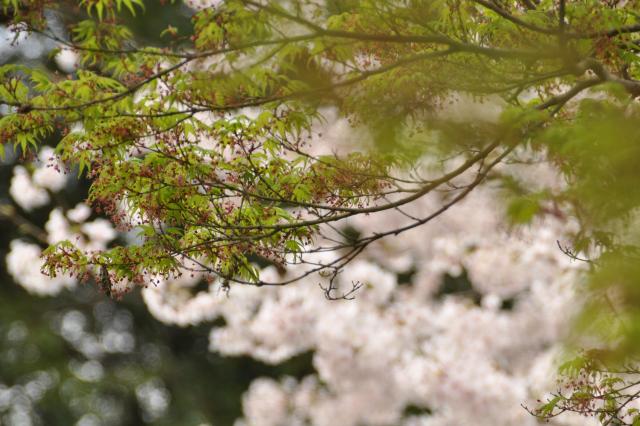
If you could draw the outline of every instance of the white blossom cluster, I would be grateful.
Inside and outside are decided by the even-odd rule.
[[[576,228],[569,220],[549,216],[521,229],[509,229],[501,211],[503,203],[497,190],[489,187],[478,189],[440,218],[397,237],[390,237],[371,247],[338,276],[339,290],[349,289],[354,282],[364,284],[354,300],[326,301],[317,285],[328,280],[315,275],[295,284],[279,288],[233,286],[228,295],[213,284],[208,291],[192,292],[199,277],[188,277],[143,289],[143,296],[151,313],[166,323],[188,325],[223,317],[225,325],[211,329],[210,349],[228,356],[247,355],[271,364],[279,364],[300,353],[312,351],[315,374],[298,381],[292,378],[255,380],[243,398],[244,416],[237,426],[316,425],[489,425],[538,424],[520,405],[535,406],[535,399],[552,390],[559,345],[578,303],[575,289],[582,267],[564,255],[556,244]],[[393,228],[408,222],[405,216],[394,212],[355,218],[348,224],[364,234]],[[465,272],[476,296],[463,293],[442,295],[443,277],[458,277]],[[423,198],[405,210],[413,215],[432,211],[438,204],[437,196]],[[274,268],[263,269],[261,278],[268,283],[299,274],[304,267],[290,268],[284,277]],[[398,275],[413,270],[410,282],[398,283]],[[406,410],[417,406],[418,415]],[[581,417],[576,424],[585,424]]]
[[[19,165],[14,167],[10,187],[10,194],[16,203],[27,212],[46,205],[51,201],[49,191],[56,192],[63,189],[67,181],[67,177],[62,171],[62,166],[54,157],[54,150],[50,147],[43,147],[39,152],[37,160],[32,163],[34,170],[32,174],[23,166]]]
[[[51,201],[52,194],[60,191],[65,187],[67,180],[63,165],[56,159],[52,147],[43,147],[40,151],[37,159],[27,167],[19,165],[14,167],[10,188],[10,194],[15,202],[24,210],[28,211],[48,205]],[[76,243],[82,249],[92,251],[105,249],[108,243],[116,238],[117,234],[110,222],[106,219],[98,218],[92,221],[87,221],[91,215],[91,208],[82,202],[73,208],[64,212],[59,206],[50,211],[48,220],[45,224],[46,243],[53,244],[66,240]],[[10,242],[10,251],[6,257],[7,269],[15,281],[31,293],[39,295],[56,295],[65,288],[73,288],[78,283],[75,278],[62,274],[55,277],[49,277],[40,272],[44,262],[41,257],[42,249],[40,245],[18,239]],[[31,173],[27,169],[34,169]]]
[[[3,63],[15,56],[21,57],[27,60],[34,60],[47,53],[49,45],[40,38],[29,34],[23,31],[18,31],[19,28],[0,25],[0,63]]]
[[[225,354],[247,354],[275,364],[297,353],[310,350],[314,352],[313,365],[318,374],[296,383],[289,379],[278,382],[265,379],[256,381],[245,396],[245,425],[307,424],[320,425],[398,424],[451,425],[508,425],[537,423],[520,407],[549,388],[554,371],[553,362],[554,346],[566,329],[575,295],[573,285],[577,281],[575,268],[555,247],[564,230],[560,222],[549,220],[515,234],[499,229],[501,221],[492,207],[497,203],[486,193],[478,192],[442,219],[394,241],[386,241],[372,251],[369,259],[358,261],[347,267],[340,278],[345,284],[358,280],[366,285],[354,301],[330,302],[319,298],[315,280],[261,294],[238,322],[235,314],[222,311],[227,325],[211,331],[211,348]],[[458,275],[464,269],[481,297],[480,307],[464,296],[437,296],[444,274]],[[399,285],[392,268],[409,264],[417,270],[409,285]],[[385,217],[374,220],[360,220],[360,229],[372,231],[382,228]],[[430,408],[431,415],[403,417],[407,406]],[[281,398],[280,409],[269,409],[278,403],[265,397],[265,389],[278,389],[271,398]],[[503,300],[515,299],[513,310],[500,310]]]

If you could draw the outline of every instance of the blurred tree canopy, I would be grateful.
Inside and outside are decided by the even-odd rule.
[[[285,285],[318,271],[332,278],[372,242],[423,225],[446,211],[478,186],[498,180],[510,194],[507,209],[514,223],[526,224],[537,215],[552,214],[575,217],[580,225],[570,247],[561,247],[568,255],[589,263],[591,297],[580,323],[581,335],[597,339],[599,364],[624,365],[640,352],[636,337],[640,329],[637,257],[638,160],[640,26],[638,1],[564,0],[444,0],[274,1],[230,0],[203,5],[188,19],[170,16],[138,26],[132,25],[158,4],[139,0],[2,0],[2,12],[16,30],[36,33],[78,53],[78,67],[69,77],[14,63],[0,67],[0,104],[7,106],[0,121],[0,140],[25,154],[52,137],[61,160],[91,180],[88,200],[123,229],[139,233],[136,242],[95,252],[84,251],[67,240],[46,250],[46,273],[96,277],[107,289],[122,281],[143,285],[154,278],[202,271],[226,284]],[[326,230],[345,218],[397,209],[421,197],[443,191],[441,208],[412,219],[411,225],[374,234],[331,239]],[[333,108],[365,133],[352,138],[369,140],[371,149],[343,154],[317,154],[309,143],[327,108]],[[543,156],[558,168],[565,186],[531,188],[500,172],[500,165],[526,154]],[[454,121],[446,114],[453,97],[463,94],[485,103],[498,103],[502,112],[497,120]],[[309,265],[304,275],[274,283],[261,280],[257,265],[273,264],[281,268],[300,263]],[[613,393],[607,407],[593,411],[605,422],[619,421],[626,394]],[[51,13],[65,21],[65,31],[54,31],[48,24]],[[544,416],[555,415],[559,399],[535,413]],[[583,389],[575,392],[579,401],[599,397]],[[587,356],[576,372],[594,367],[594,360]],[[337,253],[331,261],[318,261],[314,254]],[[431,158],[429,173],[420,172],[419,162]],[[559,409],[584,411],[588,405],[577,403]]]

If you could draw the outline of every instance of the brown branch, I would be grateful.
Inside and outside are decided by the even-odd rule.
[[[48,244],[46,233],[26,219],[17,212],[16,208],[9,204],[0,204],[0,218],[3,218],[11,222],[16,226],[18,230],[32,237],[42,244]]]
[[[581,92],[586,89],[597,85],[603,83],[603,80],[600,78],[593,78],[581,81],[574,86],[566,92],[556,96],[550,98],[541,104],[537,105],[535,109],[542,110],[546,109],[552,106],[556,106],[558,110],[563,106],[569,101]]]
[[[512,15],[500,7],[495,4],[489,2],[485,0],[472,0],[473,2],[481,5],[486,8],[491,10],[496,13],[500,16],[517,25],[532,31],[548,35],[558,35],[558,29],[546,28],[540,27],[522,20]]]
[[[437,34],[423,35],[374,34],[368,33],[359,33],[348,31],[326,29],[299,16],[292,15],[282,10],[250,0],[243,0],[243,3],[250,5],[274,15],[278,16],[297,23],[310,29],[320,35],[337,38],[343,38],[364,41],[392,43],[416,43],[439,44],[448,46],[458,51],[481,54],[492,58],[531,59],[551,58],[556,56],[554,52],[548,49],[536,51],[529,50],[507,49],[493,48],[459,42],[446,36]]]

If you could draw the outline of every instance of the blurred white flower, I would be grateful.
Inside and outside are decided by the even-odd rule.
[[[185,4],[189,7],[196,10],[201,10],[209,8],[215,8],[222,4],[225,0],[185,0]]]
[[[169,407],[171,396],[169,392],[160,379],[155,378],[140,385],[136,388],[136,397],[142,409],[145,422],[149,423],[160,418],[165,414]]]
[[[57,192],[63,189],[67,181],[67,177],[64,173],[62,164],[55,158],[55,154],[53,148],[46,146],[39,151],[38,160],[33,163],[35,167],[32,177],[24,166],[18,165],[14,167],[9,192],[11,196],[20,207],[27,211],[46,205],[50,202],[50,197],[46,189]]]
[[[41,268],[44,262],[41,256],[41,250],[38,245],[27,243],[20,240],[13,240],[10,245],[10,250],[6,258],[8,272],[12,276],[15,281],[31,293],[43,296],[48,295],[55,295],[65,288],[73,288],[76,284],[76,280],[61,273],[56,278],[51,278],[41,273]]]
[[[290,398],[280,384],[271,379],[259,378],[253,381],[249,389],[243,399],[243,405],[247,423],[254,426],[278,426],[292,423],[287,421],[288,413],[288,406]]]
[[[30,175],[25,167],[19,165],[14,167],[9,192],[14,201],[22,208],[27,211],[33,210],[35,208],[43,206],[50,202],[50,197],[46,190],[34,184]]]
[[[33,177],[33,182],[37,185],[55,192],[62,190],[65,186],[67,181],[67,177],[64,171],[63,163],[56,159],[54,149],[45,145],[40,151],[38,157],[37,168],[34,172]]]
[[[67,73],[71,73],[75,71],[78,65],[79,61],[79,56],[77,52],[69,48],[62,47],[56,55],[54,59],[58,67],[62,72]]]
[[[81,223],[85,221],[90,217],[91,213],[91,208],[84,203],[78,203],[75,207],[67,212],[67,217],[71,220],[77,223]]]
[[[73,232],[69,223],[60,208],[55,208],[50,213],[48,221],[45,224],[45,229],[47,232],[48,237],[47,237],[49,244],[55,244],[62,241],[68,240],[75,243],[80,238],[79,234]]]
[[[83,233],[85,233],[93,243],[100,244],[105,244],[113,240],[117,235],[117,234],[110,222],[105,219],[99,218],[93,221],[83,224],[81,228]]]

